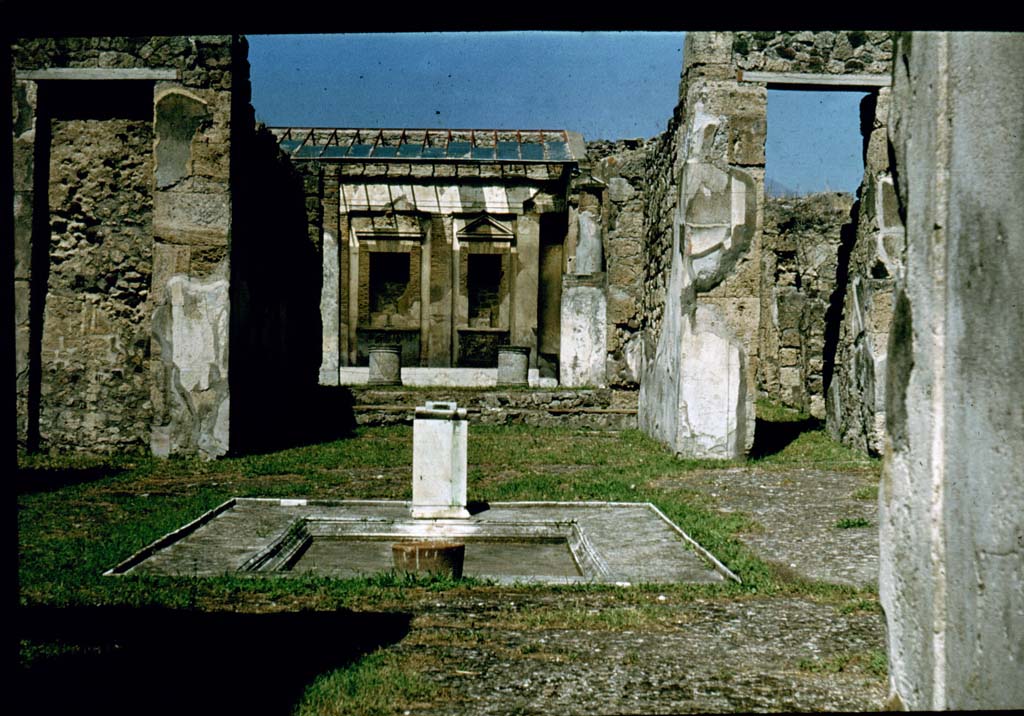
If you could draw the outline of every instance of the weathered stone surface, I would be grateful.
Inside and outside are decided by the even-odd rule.
[[[1023,135],[1018,77],[1024,69],[1024,37],[1014,34],[916,33],[901,38],[895,66],[890,133],[896,158],[895,177],[906,220],[906,264],[897,281],[886,369],[887,454],[880,491],[881,527],[880,599],[886,612],[891,702],[911,710],[1010,709],[1023,705],[1024,621],[1024,483],[1019,479],[1024,458],[1024,409],[1020,398],[1024,385],[1024,308],[1020,286],[1024,270]]]
[[[153,337],[159,346],[163,385],[155,387],[163,399],[156,401],[160,409],[155,414],[151,449],[157,456],[196,453],[210,459],[225,454],[229,445],[229,418],[228,347],[230,305],[225,266],[220,275],[199,279],[177,274],[167,281],[165,301],[153,313]],[[188,421],[182,418],[182,413],[192,416]]]
[[[693,457],[732,458],[742,455],[747,449],[747,414],[753,410],[752,393],[746,384],[747,372],[742,344],[731,332],[726,323],[709,307],[698,304],[692,324],[684,319],[681,341],[682,361],[680,367],[679,392],[680,423],[677,430],[675,448],[677,453]]]
[[[155,163],[154,171],[157,189],[164,189],[191,174],[192,141],[201,125],[210,120],[210,112],[205,102],[195,97],[180,91],[169,91],[158,97],[155,103],[156,126]]]
[[[842,231],[851,231],[850,218],[853,197],[845,194],[828,193],[796,198],[770,199],[766,200],[761,261],[761,287],[759,341],[758,390],[785,405],[824,419],[823,372],[826,362],[831,365],[835,347],[829,346],[830,355],[826,356],[826,331],[828,321],[836,322],[839,316],[831,306],[835,290],[838,255],[842,241]],[[783,375],[794,376],[787,386],[780,382]]]
[[[605,370],[607,351],[607,309],[604,273],[587,276],[564,275],[562,289],[560,370],[559,381],[561,385],[569,387],[595,386],[600,387],[607,385]]]
[[[890,72],[892,53],[892,40],[889,33],[857,31],[830,32],[826,31],[808,32],[747,32],[736,32],[731,46],[734,62],[739,69],[749,70],[783,72],[801,72],[834,74],[853,73],[884,74]]]
[[[858,449],[875,454],[883,453],[885,431],[884,420],[886,360],[894,281],[901,272],[904,237],[902,222],[891,205],[895,197],[888,151],[879,150],[888,144],[885,120],[890,107],[889,90],[882,88],[876,97],[869,97],[862,105],[863,125],[868,132],[864,176],[858,205],[854,209],[855,235],[843,241],[837,275],[846,276],[845,284],[836,287],[831,315],[836,336],[833,367],[825,403],[827,426],[833,436]],[[842,320],[835,326],[840,308]]]
[[[741,87],[728,73],[706,68],[724,61],[721,50],[732,38],[692,33],[687,35],[687,62],[677,114],[683,121],[671,127],[667,145],[659,150],[677,159],[671,164],[653,161],[648,168],[658,173],[648,179],[649,199],[659,198],[658,205],[648,205],[647,266],[659,269],[660,275],[645,274],[646,295],[665,293],[664,307],[659,317],[654,301],[644,300],[646,333],[638,419],[641,427],[681,455],[709,457],[737,457],[752,445],[754,424],[753,395],[757,348],[757,263],[761,171],[727,165],[731,144],[726,139],[732,111],[755,116],[765,99],[763,89]],[[677,198],[667,193],[678,185]],[[700,54],[706,45],[709,56]]]
[[[152,195],[149,187],[151,130],[147,123],[131,120],[53,120],[49,172],[50,235],[48,281],[41,327],[41,394],[39,398],[39,445],[48,449],[88,449],[99,452],[145,446],[151,408],[145,368],[149,342],[144,326],[150,307],[148,296],[152,261],[151,230]],[[105,200],[109,186],[117,186],[124,200],[115,204]]]
[[[338,371],[341,364],[340,345],[341,328],[340,303],[341,278],[340,273],[340,254],[337,240],[331,232],[324,230],[322,245],[322,282],[320,308],[322,327],[322,359],[319,377],[320,385],[338,385]]]
[[[599,273],[604,270],[603,261],[601,226],[600,217],[592,211],[587,210],[580,212],[578,217],[579,229],[573,273],[580,274],[590,274]]]

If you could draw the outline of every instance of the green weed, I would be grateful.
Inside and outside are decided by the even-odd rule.
[[[839,529],[848,529],[869,527],[872,525],[871,521],[865,518],[861,518],[843,518],[837,521],[834,526]]]

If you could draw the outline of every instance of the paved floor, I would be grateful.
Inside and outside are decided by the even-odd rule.
[[[763,470],[747,468],[695,471],[676,480],[671,484],[707,493],[721,512],[741,512],[753,518],[757,527],[741,535],[741,539],[761,558],[809,579],[854,586],[876,586],[878,575],[878,504],[876,494],[877,476],[864,471],[846,472],[815,469]]]

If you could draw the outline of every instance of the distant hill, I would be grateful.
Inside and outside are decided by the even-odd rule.
[[[765,178],[765,190],[766,196],[772,198],[793,197],[801,195],[797,191],[771,178]]]

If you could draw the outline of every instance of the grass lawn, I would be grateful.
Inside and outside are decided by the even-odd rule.
[[[128,576],[108,579],[101,573],[147,544],[233,496],[285,496],[339,499],[411,499],[412,427],[367,428],[347,440],[210,462],[130,456],[103,459],[63,456],[21,455],[18,475],[19,601],[28,624],[21,637],[20,662],[24,674],[42,680],[62,663],[94,656],[101,662],[120,647],[100,630],[58,628],[60,624],[108,623],[121,628],[175,629],[201,640],[209,631],[202,620],[243,640],[256,629],[270,643],[288,650],[294,627],[318,614],[331,627],[357,633],[343,655],[311,649],[291,671],[282,666],[282,704],[298,713],[386,713],[400,706],[440,697],[409,660],[378,648],[400,637],[412,605],[437,604],[496,592],[553,595],[549,607],[491,616],[491,623],[522,629],[571,628],[582,623],[610,630],[656,628],[668,618],[651,594],[674,599],[742,599],[754,594],[807,595],[860,609],[877,609],[873,592],[802,581],[781,575],[750,553],[734,536],[750,522],[744,514],[716,512],[712,497],[686,487],[685,475],[691,471],[754,466],[769,470],[799,466],[878,473],[878,462],[833,443],[820,428],[796,432],[756,459],[729,462],[677,460],[639,431],[608,432],[472,425],[469,449],[469,497],[474,500],[579,500],[650,501],[743,578],[743,584],[644,586],[622,589],[595,586],[503,588],[473,581],[416,580],[389,575],[363,579],[221,577],[210,579]],[[806,424],[806,417],[761,405],[783,435],[786,423]],[[360,615],[379,620],[371,630],[355,625]],[[582,608],[589,595],[598,595],[601,609]],[[189,621],[172,628],[182,614],[192,615]]]

